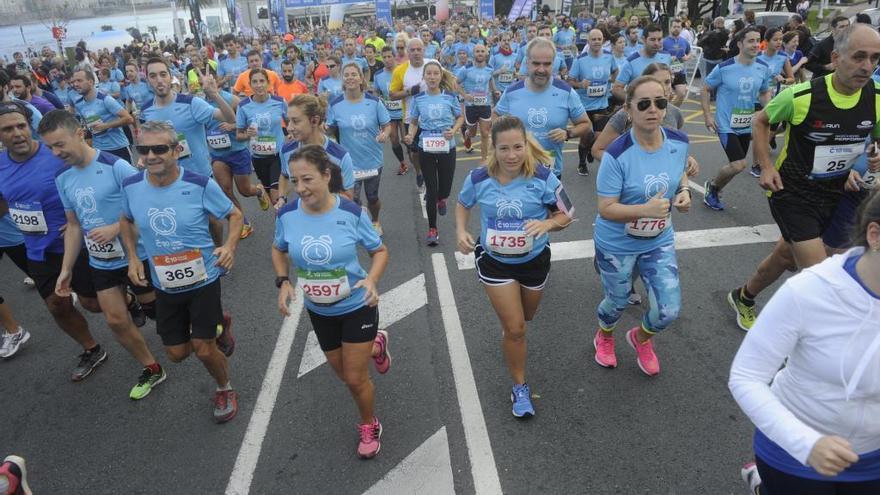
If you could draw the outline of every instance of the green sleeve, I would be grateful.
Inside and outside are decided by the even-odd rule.
[[[764,109],[771,124],[775,124],[783,121],[790,122],[794,115],[794,94],[791,87],[784,90],[772,99]]]

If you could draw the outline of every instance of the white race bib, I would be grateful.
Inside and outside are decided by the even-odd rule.
[[[753,109],[734,109],[731,115],[731,119],[730,124],[732,129],[743,129],[751,127],[753,114],[754,113]]]
[[[490,218],[488,222],[486,234],[486,246],[489,250],[498,255],[516,257],[523,256],[531,252],[533,245],[534,238],[525,234],[525,221],[520,219],[502,219]]]
[[[230,137],[228,133],[224,133],[222,134],[209,134],[207,137],[207,142],[209,146],[213,149],[225,149],[230,147],[232,143]]]
[[[353,172],[355,180],[358,181],[364,180],[369,178],[379,176],[379,169],[370,169],[364,170],[358,169],[354,169]]]
[[[350,296],[351,290],[347,274],[344,267],[332,270],[322,271],[297,270],[297,284],[302,290],[307,298],[314,303],[327,305],[335,303]]]
[[[671,70],[673,74],[682,72],[684,68],[684,64],[679,61],[675,61],[677,62],[673,62],[670,66],[670,70]]]
[[[22,233],[36,235],[43,235],[48,233],[48,226],[40,203],[36,202],[28,205],[17,204],[15,209],[10,205],[8,209],[13,221]]]
[[[837,177],[847,174],[852,167],[857,158],[864,152],[864,144],[860,142],[852,144],[815,146],[813,165],[811,173],[811,177],[819,179]]]
[[[395,111],[403,109],[402,108],[402,100],[384,100],[385,105],[387,110],[391,111]]]
[[[571,58],[573,57],[573,53],[571,49],[563,49],[563,56],[566,58]]]
[[[450,149],[450,142],[443,135],[435,136],[427,136],[423,135],[421,138],[421,144],[422,150],[428,153],[447,153]]]
[[[604,97],[606,93],[607,85],[604,83],[600,85],[591,85],[587,87],[587,97]]]
[[[671,225],[670,216],[663,218],[642,218],[626,223],[625,228],[625,233],[630,236],[643,239],[648,239],[657,237]]]
[[[172,289],[194,285],[207,279],[206,267],[199,249],[192,250],[166,255],[153,256],[152,261],[159,279],[160,284],[163,289]]]
[[[98,259],[105,260],[109,260],[121,258],[125,255],[119,238],[117,237],[107,243],[99,243],[90,239],[86,236],[84,239],[89,256]]]
[[[191,151],[187,141],[183,133],[179,133],[177,136],[178,140],[178,144],[181,149],[179,157],[181,159],[189,157],[191,155]]]
[[[584,42],[588,41],[589,37],[589,32],[585,31],[583,31],[578,34],[578,36],[580,41],[584,41]]]
[[[472,96],[473,100],[472,105],[477,106],[484,106],[488,105],[488,96],[484,94],[476,95],[476,94]]]
[[[861,185],[866,189],[873,189],[877,187],[880,182],[880,172],[866,172],[862,177]]]
[[[89,127],[90,132],[92,132],[92,135],[98,135],[102,134],[106,132],[106,130],[98,132],[92,130],[91,127],[92,124],[103,123],[99,115],[91,115],[86,117],[86,121]]]
[[[277,142],[274,136],[259,136],[250,140],[250,149],[253,154],[266,156],[267,155],[275,155],[277,152]]]
[[[499,74],[498,77],[498,82],[503,83],[509,83],[513,82],[514,78],[514,74],[510,72],[504,72],[506,73]]]

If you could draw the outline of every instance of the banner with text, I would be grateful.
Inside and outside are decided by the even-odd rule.
[[[361,0],[280,0],[286,2],[286,8],[318,7],[323,6],[329,6],[341,4],[348,5],[358,3],[371,3]]]
[[[376,0],[375,6],[376,10],[376,18],[378,24],[383,24],[388,27],[391,27],[393,24],[391,9],[390,0]]]
[[[480,0],[480,18],[484,20],[491,19],[495,17],[495,9],[494,0]]]
[[[272,29],[275,34],[286,34],[288,31],[288,25],[286,11],[286,4],[285,0],[270,0],[269,4]]]

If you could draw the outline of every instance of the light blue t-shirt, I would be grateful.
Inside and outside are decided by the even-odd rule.
[[[641,52],[644,45],[640,43],[637,43],[633,45],[627,43],[624,49],[624,57],[629,58],[632,54]]]
[[[252,155],[264,157],[278,155],[285,140],[282,128],[282,122],[286,120],[287,110],[287,104],[283,98],[271,94],[265,101],[259,102],[250,98],[245,98],[239,102],[236,114],[236,128],[241,129],[246,129],[253,124],[257,124],[257,136],[250,139],[249,146]]]
[[[86,101],[84,96],[80,95],[74,102],[76,112],[88,125],[98,122],[111,123],[119,120],[118,112],[124,109],[120,103],[111,96],[103,92],[97,92],[95,97],[90,101]],[[121,127],[114,127],[98,133],[92,131],[92,142],[94,147],[101,150],[115,150],[126,147],[129,143]]]
[[[571,86],[557,78],[546,89],[539,93],[535,93],[527,88],[525,81],[520,81],[507,88],[496,105],[495,112],[499,115],[513,115],[521,119],[527,128],[538,141],[555,159],[552,169],[557,176],[561,175],[563,167],[562,152],[564,142],[553,142],[548,135],[552,129],[566,129],[568,122],[577,119],[585,113],[581,99]]]
[[[240,74],[248,69],[247,59],[240,54],[234,59],[227,56],[227,57],[219,61],[217,68],[217,75],[221,77],[221,78],[229,75],[231,76],[228,83],[223,86],[230,86],[234,84]]]
[[[390,123],[390,117],[383,103],[377,97],[365,92],[363,98],[357,102],[353,102],[342,96],[336,98],[330,103],[327,114],[327,125],[337,127],[339,131],[340,143],[351,155],[355,171],[369,171],[380,169],[383,164],[383,144],[376,141],[376,137],[379,133],[381,127]]]
[[[152,281],[155,287],[169,293],[176,293],[194,290],[214,282],[221,274],[222,268],[216,265],[217,258],[213,253],[215,246],[209,231],[209,215],[223,220],[231,213],[234,207],[231,201],[214,180],[181,167],[179,179],[164,188],[151,185],[144,170],[123,180],[123,214],[138,227],[143,246],[150,259]]]
[[[554,43],[559,47],[569,47],[575,44],[575,40],[576,34],[575,30],[572,28],[565,29],[565,28],[558,29],[553,38]]]
[[[384,68],[374,75],[374,86],[376,90],[381,96],[384,104],[388,110],[390,119],[395,120],[403,120],[402,100],[398,100],[395,102],[390,100],[390,84],[392,75],[392,71],[386,70]],[[389,105],[393,109],[388,109]]]
[[[355,203],[337,195],[335,208],[324,214],[309,214],[300,207],[300,200],[296,199],[279,210],[276,220],[274,247],[289,255],[296,270],[297,282],[306,294],[304,303],[311,312],[326,316],[343,315],[359,309],[365,305],[366,289],[353,287],[368,274],[358,260],[358,244],[371,253],[381,248],[382,242],[373,227],[368,213]]]
[[[113,270],[126,267],[128,263],[121,241],[118,237],[111,242],[103,244],[86,239],[92,229],[118,223],[122,210],[122,185],[125,179],[139,172],[128,162],[107,152],[98,152],[92,162],[83,167],[67,166],[56,175],[55,182],[65,211],[74,212],[80,224],[85,241],[85,249],[88,253],[90,266],[103,270]],[[138,255],[143,260],[144,254],[141,249]]]
[[[490,105],[491,101],[489,94],[489,83],[492,78],[493,69],[487,65],[480,67],[473,65],[469,65],[471,66],[459,69],[455,74],[464,93],[477,97],[477,101],[471,102],[464,100],[466,106],[485,106]]]
[[[209,150],[211,155],[220,157],[230,155],[248,149],[248,145],[246,141],[239,141],[236,137],[237,132],[235,130],[227,132],[220,127],[222,122],[214,118],[210,122],[206,127],[206,133]],[[234,95],[227,91],[221,89],[220,93],[226,103],[232,106]],[[208,103],[213,107],[218,107],[212,99]]]
[[[0,247],[7,247],[20,245],[25,242],[23,234],[21,233],[9,214],[7,212],[6,216],[0,217]]]
[[[456,57],[460,50],[464,50],[468,55],[469,60],[473,58],[473,52],[474,44],[470,42],[460,42],[458,41],[453,44],[453,53]]]
[[[130,83],[122,88],[122,100],[126,102],[131,101],[135,102],[138,107],[141,108],[149,102],[153,98],[154,94],[152,89],[149,84],[141,80],[136,83]]]
[[[665,64],[671,67],[672,63],[672,56],[664,52],[657,52],[654,56],[649,58],[642,55],[641,51],[637,51],[627,57],[627,64],[622,67],[616,79],[616,81],[626,85],[634,79],[642,75],[645,68],[652,63],[660,63]]]
[[[770,82],[770,68],[766,63],[758,59],[747,65],[740,64],[735,56],[714,67],[704,82],[708,87],[716,90],[716,104],[715,121],[719,133],[751,134],[751,120],[760,94],[768,90]]]
[[[577,88],[576,90],[586,111],[604,109],[608,107],[609,91],[609,83],[612,73],[618,70],[613,56],[603,52],[597,57],[588,52],[579,56],[573,62],[568,76],[580,82],[589,81],[589,88]]]
[[[762,61],[770,68],[770,83],[771,87],[775,87],[778,92],[781,84],[774,81],[776,76],[782,74],[786,60],[788,60],[788,56],[778,50],[772,57],[767,55],[763,52],[758,55],[757,59]]]
[[[330,100],[342,94],[343,90],[342,79],[335,79],[329,76],[319,81],[317,93],[321,95],[325,93],[329,93],[327,99]]]
[[[340,168],[343,182],[343,189],[348,190],[353,188],[355,183],[354,174],[354,167],[352,157],[343,146],[331,140],[325,136],[323,146],[331,162]],[[281,160],[282,158],[281,174],[286,177],[290,178],[290,169],[289,160],[291,155],[299,148],[301,143],[298,141],[290,141],[285,143],[282,149]]]
[[[671,35],[663,39],[662,50],[672,56],[674,60],[680,63],[685,55],[690,54],[691,50],[690,44],[687,40],[680,36],[675,38],[671,36]],[[682,69],[675,72],[684,72],[683,66]]]
[[[608,148],[603,156],[597,177],[597,194],[602,197],[617,197],[620,204],[625,205],[645,204],[658,193],[672,201],[686,167],[689,146],[687,135],[680,131],[662,128],[664,136],[663,143],[659,149],[650,152],[643,149],[638,143],[632,130],[618,137]],[[645,218],[626,223],[610,221],[597,214],[594,235],[595,245],[604,252],[623,255],[640,254],[674,242],[674,231],[670,215],[665,219]]]
[[[97,82],[96,85],[97,90],[105,93],[112,96],[112,95],[121,94],[121,87],[119,83],[113,80],[109,80],[105,82]]]
[[[490,59],[489,64],[494,71],[504,70],[505,71],[494,76],[494,83],[497,90],[502,92],[516,80],[515,74],[516,70],[515,66],[518,56],[516,52],[506,55],[499,53],[494,54]]]
[[[356,63],[360,67],[363,72],[366,72],[369,67],[369,65],[365,58],[357,56],[352,57],[342,56],[341,59],[342,66],[339,68],[342,69],[350,63]],[[341,69],[340,74],[342,71]]]
[[[211,123],[214,117],[215,108],[202,98],[189,95],[177,94],[174,101],[169,105],[162,107],[156,106],[155,99],[151,99],[141,110],[140,118],[141,122],[152,121],[163,121],[168,122],[174,127],[178,134],[178,140],[183,148],[179,157],[180,165],[195,173],[207,176],[212,176],[212,169],[206,137],[206,126]]]
[[[439,45],[435,42],[432,41],[424,47],[424,58],[437,58],[437,54],[440,49]]]
[[[539,255],[549,242],[549,235],[545,234],[535,238],[525,236],[525,223],[530,220],[543,220],[549,217],[548,212],[557,210],[556,190],[562,187],[559,179],[546,167],[540,164],[532,177],[519,176],[508,184],[502,186],[496,178],[491,177],[484,166],[472,170],[465,179],[457,201],[468,210],[478,204],[480,211],[480,243],[491,257],[508,264],[519,264],[527,262]]]
[[[461,107],[457,95],[450,92],[442,91],[434,95],[424,92],[420,93],[413,98],[413,103],[408,109],[410,118],[417,118],[420,131],[429,135],[438,134],[452,127],[455,121],[461,114]]]

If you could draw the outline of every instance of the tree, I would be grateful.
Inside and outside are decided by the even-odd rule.
[[[64,33],[74,13],[74,8],[68,0],[61,2],[54,0],[31,0],[25,4],[26,8],[48,29],[53,32],[57,29]],[[61,39],[57,39],[57,48],[62,61],[65,57]]]

